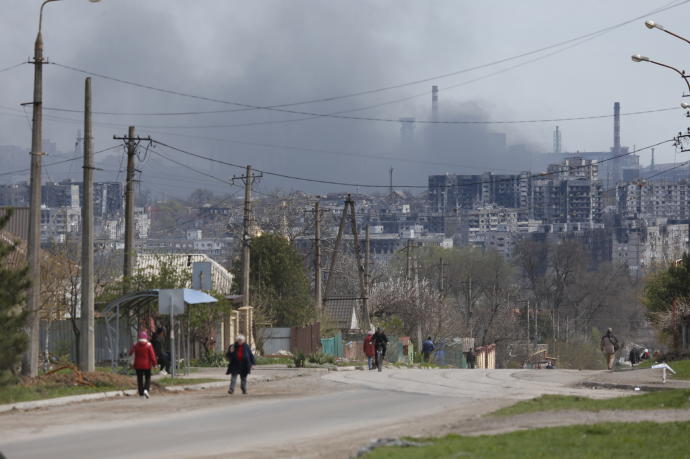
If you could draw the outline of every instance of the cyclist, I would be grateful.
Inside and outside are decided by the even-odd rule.
[[[382,370],[383,361],[385,357],[388,339],[384,332],[382,328],[377,327],[375,334],[374,332],[373,341],[375,346],[376,352],[376,364],[378,368],[378,372]]]

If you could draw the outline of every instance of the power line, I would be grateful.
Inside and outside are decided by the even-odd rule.
[[[636,21],[643,19],[650,15],[670,10],[690,2],[690,0],[684,0],[679,2],[674,1],[644,14],[604,28],[566,40],[501,59],[455,71],[402,83],[366,90],[333,96],[317,98],[287,103],[262,106],[223,100],[189,94],[179,91],[170,90],[99,74],[71,66],[52,62],[56,65],[63,68],[125,84],[136,86],[142,88],[185,97],[189,97],[207,101],[234,105],[242,108],[237,111],[258,110],[270,110],[298,114],[306,114],[319,117],[326,116],[335,117],[334,114],[320,114],[288,110],[283,110],[287,107],[327,102],[364,95],[377,93],[446,78],[490,67],[568,45],[564,50],[605,34]],[[211,113],[217,113],[217,111],[209,112],[184,112],[172,113],[169,115],[185,115]]]
[[[266,107],[195,95],[178,91],[164,89],[98,74],[62,64],[54,62],[51,64],[96,77],[104,78],[155,91],[201,100],[261,110],[268,110],[299,115],[305,115],[311,118],[329,118],[346,120],[400,123],[399,118],[360,117],[348,115],[341,113],[317,113],[305,111]],[[512,124],[525,124],[551,122],[559,122],[589,119],[606,118],[612,116],[608,115],[545,119],[517,120],[489,121],[481,120],[414,120],[418,124],[465,125],[489,125]],[[251,125],[248,123],[236,125],[177,126],[141,126],[145,128],[170,128],[185,129],[218,128],[237,127]],[[673,108],[657,109],[658,110],[669,110]]]
[[[52,166],[62,164],[81,159],[83,159],[83,155],[79,155],[67,159],[44,164],[44,166]],[[30,171],[30,168],[26,168],[24,169],[18,170],[0,173],[0,176],[6,176]],[[118,148],[122,147],[122,145],[115,145],[110,147],[94,152],[94,155],[98,154]]]
[[[0,68],[0,73],[6,72],[19,67],[26,64],[26,62],[20,62],[20,63],[3,68]]]
[[[300,177],[282,173],[269,171],[262,169],[254,169],[258,172],[268,175],[292,180],[316,183],[342,186],[364,188],[389,188],[390,184],[361,184],[321,179]],[[154,140],[155,143],[175,151],[212,162],[242,169],[244,166],[237,164],[195,153]],[[484,181],[479,181],[472,183],[467,183],[447,185],[442,185],[433,187],[428,185],[397,185],[398,188],[456,188],[468,186],[474,186],[489,183],[512,182],[516,180],[513,177],[508,179],[498,179],[490,182]],[[626,156],[658,146],[673,141],[673,139],[668,139],[648,146],[624,153],[612,156],[597,162],[599,164]],[[559,174],[561,171],[552,171],[543,173],[531,174],[525,178],[541,178],[553,175]],[[570,170],[574,170],[589,167],[588,165],[571,167]]]

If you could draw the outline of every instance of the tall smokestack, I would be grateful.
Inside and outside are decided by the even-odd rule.
[[[615,101],[614,106],[614,141],[613,150],[614,154],[620,154],[621,147],[620,140],[620,103]]]
[[[434,85],[432,87],[432,119],[433,121],[437,121],[438,109],[438,86]]]

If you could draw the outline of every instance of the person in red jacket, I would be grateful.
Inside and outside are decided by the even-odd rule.
[[[138,391],[139,395],[149,398],[149,394],[151,374],[151,368],[157,365],[156,355],[152,345],[148,340],[148,336],[146,332],[140,332],[138,336],[138,342],[134,344],[130,350],[129,355],[134,355],[133,366],[136,372],[137,377]]]
[[[375,344],[373,340],[373,331],[370,330],[367,335],[364,339],[363,344],[363,351],[367,357],[368,363],[368,369],[371,370],[374,368],[373,362],[376,352],[375,348]]]

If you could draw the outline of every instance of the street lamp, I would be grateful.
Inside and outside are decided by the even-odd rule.
[[[31,192],[30,199],[29,231],[27,244],[29,276],[31,283],[27,293],[27,308],[30,314],[29,323],[29,346],[28,355],[21,370],[25,375],[36,376],[38,371],[40,320],[39,314],[40,304],[40,238],[41,216],[41,166],[43,153],[42,148],[42,93],[43,45],[42,30],[43,10],[46,4],[60,0],[44,0],[39,11],[39,18],[38,31],[35,42],[33,63],[35,67],[34,80],[32,127],[30,187]],[[95,3],[101,0],[90,0],[90,2]]]
[[[685,72],[678,69],[672,66],[650,59],[649,57],[638,54],[631,55],[631,60],[634,62],[648,62],[660,66],[670,69],[674,71],[680,75],[686,83],[690,92],[690,81],[688,81],[689,76],[685,74]]]
[[[656,23],[657,22],[650,20],[645,21],[645,26],[649,29],[657,29],[665,32],[685,42],[690,44],[690,40],[687,39],[666,29],[660,24]]]

